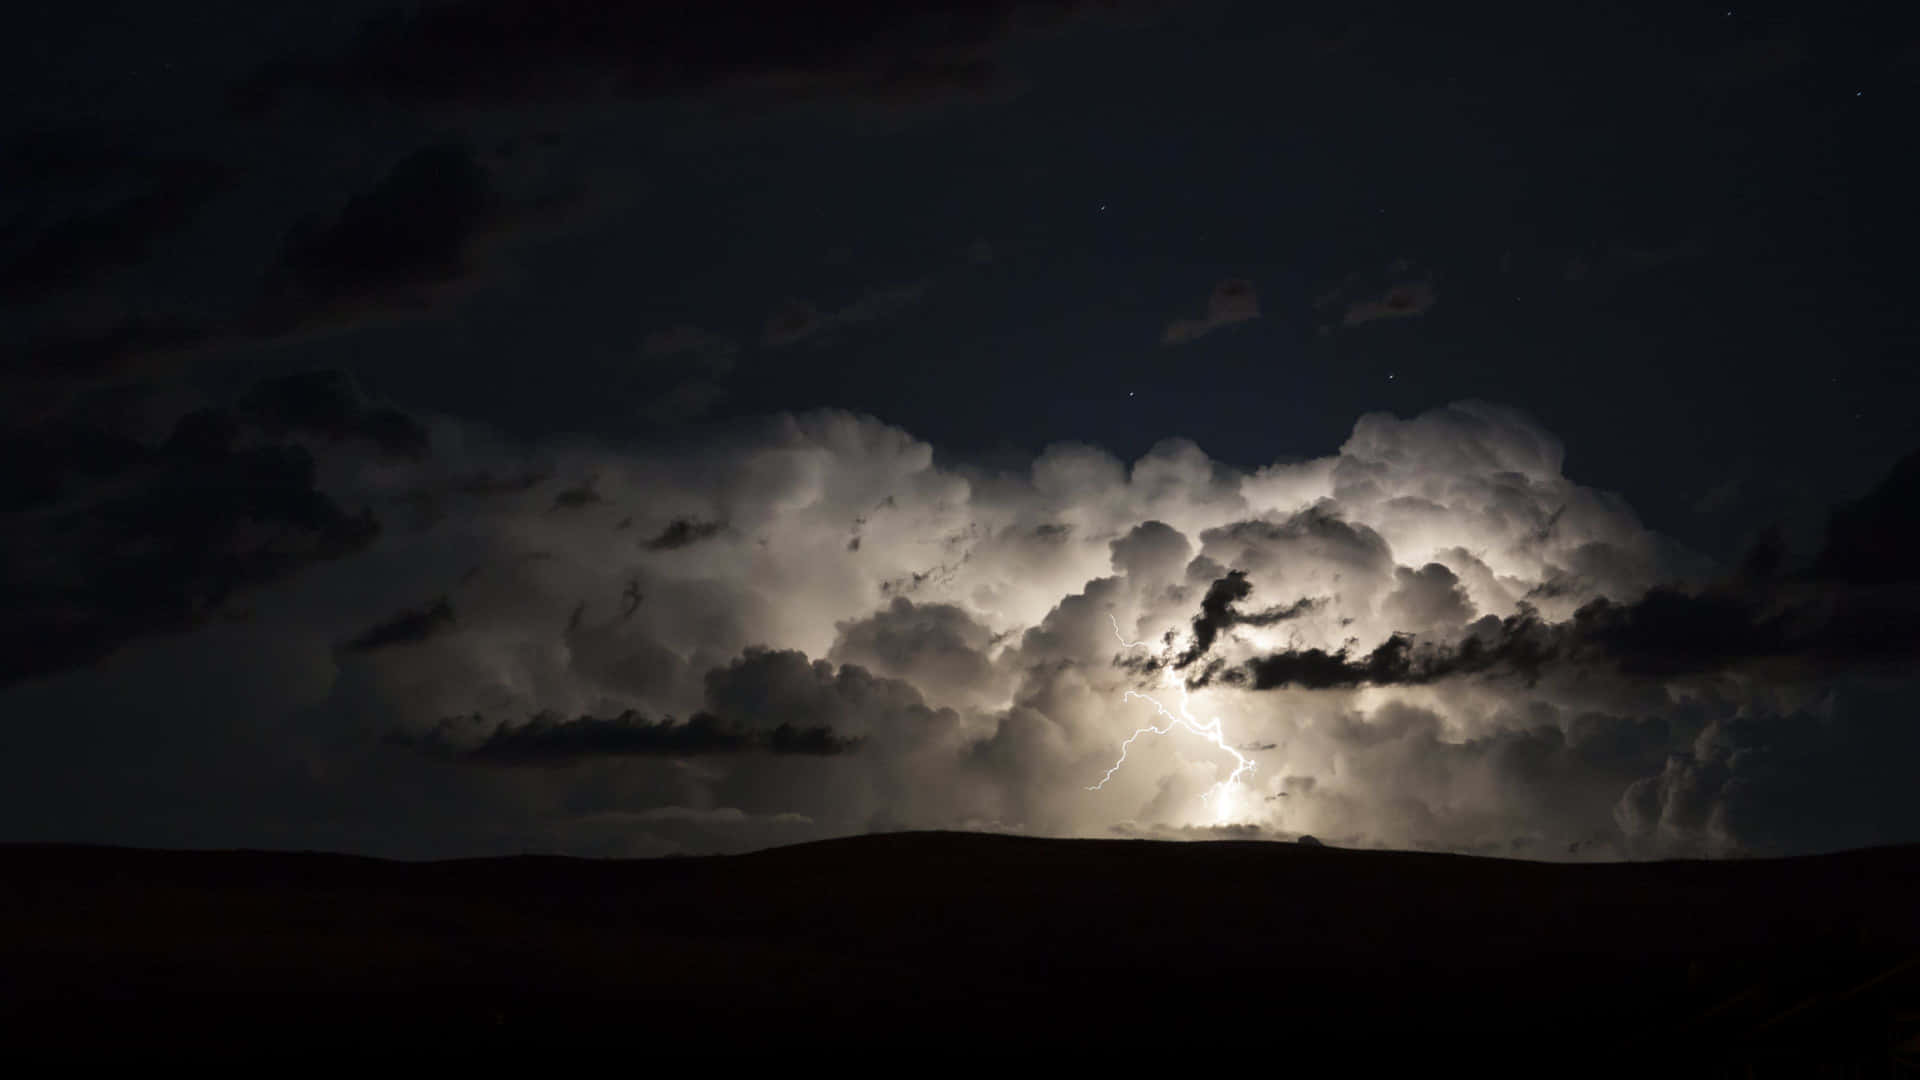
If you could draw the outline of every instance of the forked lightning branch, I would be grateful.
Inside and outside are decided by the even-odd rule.
[[[1225,740],[1220,717],[1215,717],[1203,724],[1190,713],[1188,690],[1175,679],[1180,695],[1178,715],[1152,696],[1135,690],[1128,690],[1123,697],[1123,702],[1138,698],[1151,704],[1165,721],[1164,725],[1147,725],[1136,730],[1122,743],[1119,757],[1098,783],[1089,786],[1087,790],[1099,791],[1118,771],[1125,762],[1130,748],[1135,741],[1148,734],[1166,736],[1179,727],[1204,739],[1233,758],[1236,766],[1227,777],[1214,784],[1202,797],[1203,804],[1210,804],[1212,799],[1237,784],[1242,776],[1255,768],[1255,763]],[[1131,648],[1147,645],[1145,641],[1129,641],[1125,639],[1114,616],[1109,615],[1116,637],[1124,647]]]

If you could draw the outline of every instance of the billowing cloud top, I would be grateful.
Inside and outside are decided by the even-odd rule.
[[[1621,498],[1570,481],[1559,441],[1518,411],[1467,401],[1415,417],[1363,415],[1337,454],[1248,472],[1224,466],[1187,440],[1167,440],[1130,465],[1091,445],[1055,444],[1017,472],[940,466],[928,444],[876,420],[834,411],[782,416],[671,450],[564,447],[532,462],[460,424],[430,423],[432,451],[398,455],[284,422],[267,433],[325,455],[321,525],[332,529],[346,506],[436,506],[414,529],[304,547],[263,572],[220,581],[219,600],[246,586],[285,609],[225,660],[302,671],[243,703],[250,715],[297,715],[298,789],[314,802],[415,800],[402,789],[443,793],[413,841],[386,835],[352,842],[405,850],[476,851],[506,843],[599,853],[726,848],[892,827],[995,828],[1049,835],[1313,835],[1335,842],[1572,857],[1839,847],[1894,835],[1902,818],[1860,808],[1901,789],[1885,763],[1915,736],[1882,716],[1886,685],[1916,653],[1912,575],[1875,565],[1872,586],[1845,581],[1846,551],[1887,551],[1903,500],[1883,492],[1838,515],[1827,553],[1797,574],[1766,560],[1722,576],[1643,526]],[[89,683],[44,677],[57,660],[15,673],[18,710],[103,708],[158,633],[182,650],[219,636],[171,586],[168,611],[66,650],[78,662],[119,649],[115,663]],[[68,620],[108,600],[82,592],[14,617]],[[214,456],[223,469],[245,450],[226,436]],[[476,487],[473,476],[525,478]]]

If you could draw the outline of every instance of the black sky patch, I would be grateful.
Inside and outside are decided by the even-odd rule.
[[[162,237],[184,226],[225,181],[224,171],[210,162],[157,155],[117,145],[102,134],[69,130],[28,132],[0,149],[0,181],[17,190],[37,192],[41,203],[64,204],[64,209],[39,221],[20,216],[0,230],[0,297],[10,304],[94,285],[111,271],[143,261]]]
[[[455,625],[455,615],[447,599],[443,597],[425,608],[400,612],[376,624],[342,645],[342,651],[350,653],[366,653],[398,645],[423,642],[449,630]]]
[[[19,250],[0,263],[0,294],[13,299],[32,298],[91,285],[111,271],[146,259],[158,238],[184,225],[212,193],[211,185],[183,179],[164,183],[102,208],[74,214],[37,231]]]
[[[682,518],[672,520],[660,533],[643,545],[649,550],[658,551],[675,550],[689,546],[718,535],[726,527],[722,522]]]
[[[482,107],[684,95],[714,90],[771,92],[785,98],[825,97],[912,103],[976,94],[994,84],[995,52],[1024,26],[1060,21],[1097,7],[1077,0],[947,0],[935,3],[897,4],[864,0],[828,0],[799,6],[759,0],[726,0],[673,8],[637,0],[465,0],[392,13],[368,24],[342,53],[326,61],[281,63],[262,72],[239,93],[243,104],[268,104],[289,88],[305,86],[417,105]]]
[[[0,364],[0,422],[31,441],[44,441],[46,432],[78,427],[97,428],[113,424],[95,407],[101,397],[129,389],[137,393],[161,383],[217,338],[211,327],[189,321],[131,315],[106,326],[49,328],[20,345],[7,364]],[[0,469],[23,475],[61,471],[64,462],[35,459],[14,462]]]
[[[0,180],[13,185],[35,185],[64,190],[94,188],[127,174],[142,172],[143,155],[116,141],[104,131],[83,127],[41,127],[17,132],[0,145]]]
[[[98,210],[77,213],[39,230],[25,246],[0,266],[0,291],[13,297],[33,297],[89,285],[112,270],[144,259],[159,236],[183,225],[211,193],[199,186],[174,182],[145,191]]]
[[[93,425],[69,424],[0,432],[0,513],[17,512],[54,502],[69,484],[83,484],[128,472],[149,460],[153,449],[120,432]]]
[[[160,316],[131,315],[104,326],[76,327],[45,333],[21,350],[19,365],[11,373],[58,387],[76,387],[96,380],[156,374],[173,358],[207,346],[217,335],[211,326],[189,319]]]
[[[837,736],[829,727],[798,728],[786,723],[764,733],[735,729],[710,713],[700,712],[682,723],[670,717],[653,720],[631,709],[614,717],[579,716],[570,720],[554,713],[543,713],[518,726],[498,722],[480,741],[472,741],[471,733],[486,730],[486,722],[478,715],[445,719],[424,735],[391,733],[386,741],[456,760],[499,766],[556,766],[598,759],[626,757],[686,757],[760,752],[781,755],[832,755],[854,751],[859,740]]]

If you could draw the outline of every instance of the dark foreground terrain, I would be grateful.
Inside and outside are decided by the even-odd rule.
[[[1070,1052],[1091,1061],[1166,1050],[1209,1072],[1249,1053],[1258,1071],[1327,1062],[1366,1072],[1369,1060],[1500,1063],[1545,1075],[1618,1067],[1634,1073],[1783,1074],[1906,1075],[1920,1059],[1920,846],[1771,861],[1564,865],[1269,844],[1046,840],[936,833],[871,836],[726,857],[607,862],[540,857],[410,864],[321,854],[164,852],[72,846],[0,846],[0,1005],[10,1050],[72,1054],[259,1052],[280,1060],[333,1051],[534,1054],[557,1061],[590,1044],[624,1051],[628,1065],[691,1053],[722,1060],[742,1052],[822,1051],[862,1068],[900,1071],[962,1055]]]

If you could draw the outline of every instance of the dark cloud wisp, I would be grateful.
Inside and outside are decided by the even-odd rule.
[[[480,715],[447,718],[423,734],[389,733],[386,742],[454,760],[501,766],[554,766],[597,759],[640,756],[681,757],[758,752],[780,755],[834,755],[855,751],[860,740],[841,736],[828,727],[799,727],[787,722],[762,732],[736,728],[707,712],[696,713],[683,723],[670,717],[654,720],[631,710],[612,717],[581,716],[570,719],[546,712],[515,726],[504,722],[489,725]]]
[[[1244,571],[1234,570],[1213,582],[1202,599],[1201,612],[1192,621],[1193,643],[1173,664],[1176,669],[1186,668],[1210,651],[1221,632],[1235,626],[1268,626],[1312,612],[1325,603],[1321,599],[1303,596],[1291,604],[1273,607],[1257,612],[1240,612],[1235,605],[1251,596],[1253,587]]]
[[[1920,618],[1910,600],[1862,592],[1841,597],[1790,592],[1756,592],[1728,586],[1694,592],[1657,586],[1632,604],[1597,598],[1580,608],[1568,622],[1548,623],[1530,606],[1505,619],[1482,617],[1459,643],[1420,640],[1409,634],[1396,634],[1364,655],[1313,648],[1282,651],[1247,660],[1240,667],[1209,666],[1198,681],[1213,679],[1254,689],[1424,685],[1453,677],[1510,675],[1529,682],[1554,667],[1603,669],[1634,678],[1676,678],[1748,670],[1783,678],[1830,675],[1843,670],[1896,668],[1920,658]]]
[[[397,645],[422,642],[449,630],[455,625],[455,615],[447,599],[442,597],[426,608],[403,611],[370,627],[341,646],[343,652],[365,653]]]
[[[667,551],[685,548],[718,535],[725,529],[725,523],[685,518],[677,518],[668,523],[661,532],[645,543],[646,549],[654,551]]]

